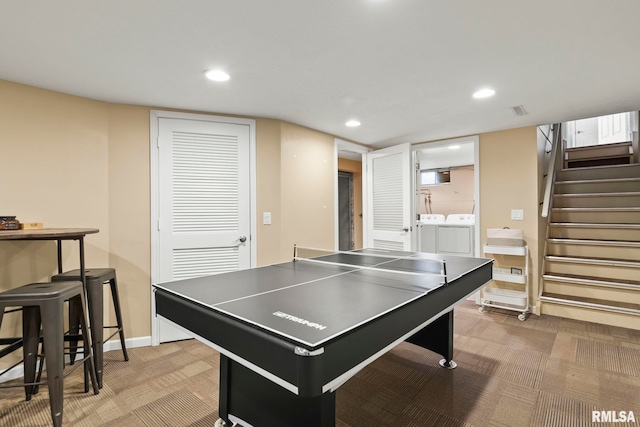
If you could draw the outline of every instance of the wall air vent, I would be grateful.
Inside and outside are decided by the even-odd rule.
[[[513,112],[516,116],[523,116],[528,114],[528,112],[524,109],[523,105],[520,105],[516,106],[510,107]]]

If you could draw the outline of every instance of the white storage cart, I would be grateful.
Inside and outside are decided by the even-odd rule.
[[[509,257],[525,257],[524,268],[499,265],[494,267],[493,274],[493,286],[489,285],[482,291],[480,312],[484,312],[486,307],[492,307],[516,311],[520,312],[517,319],[524,321],[529,310],[529,267],[528,246],[501,246],[484,244],[483,249],[485,256],[492,257],[489,255],[505,255]],[[521,285],[523,289],[504,289],[499,287],[499,282],[506,282]],[[504,257],[505,265],[508,260],[508,257]]]

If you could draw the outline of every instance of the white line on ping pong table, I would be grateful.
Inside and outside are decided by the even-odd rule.
[[[314,262],[352,268],[352,270],[342,272],[303,282],[298,283],[288,286],[241,297],[209,305],[211,307],[215,307],[220,305],[254,297],[275,292],[324,280],[329,279],[363,270],[372,270],[403,274],[427,276],[441,276],[440,274],[432,273],[422,273],[408,272],[395,270],[374,268],[344,264],[323,262],[316,260]],[[310,261],[309,259],[302,258],[297,261]],[[445,285],[447,284],[446,275],[445,277]],[[197,302],[201,304],[201,302],[195,301]]]

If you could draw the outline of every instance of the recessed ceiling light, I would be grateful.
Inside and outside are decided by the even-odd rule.
[[[355,127],[360,126],[361,123],[359,121],[355,120],[350,120],[346,122],[345,125],[349,127]]]
[[[473,96],[475,98],[484,98],[492,96],[495,94],[495,90],[491,89],[483,89],[474,93]]]
[[[449,149],[454,150],[460,149],[460,145],[452,145],[448,146]]]
[[[221,70],[210,70],[205,72],[205,76],[209,79],[211,80],[220,82],[229,80],[230,78],[229,74]]]

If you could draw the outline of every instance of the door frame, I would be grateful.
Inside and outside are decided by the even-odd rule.
[[[415,251],[415,232],[414,228],[415,222],[415,197],[413,197],[415,185],[415,156],[413,144],[407,142],[370,151],[370,152],[363,154],[363,211],[364,215],[363,222],[363,247],[373,248],[373,243],[370,247],[366,244],[374,238],[369,234],[373,234],[373,200],[370,200],[370,192],[373,191],[372,175],[372,164],[373,160],[370,156],[377,156],[382,152],[384,156],[391,151],[402,150],[393,154],[402,153],[403,157],[408,153],[408,159],[404,158],[402,163],[407,162],[405,171],[409,176],[404,175],[402,178],[404,182],[402,191],[403,201],[403,217],[407,213],[404,209],[408,209],[408,214],[403,220],[403,227],[408,228],[409,244],[409,248],[406,250],[406,242],[402,242],[405,246],[404,250]]]
[[[339,151],[348,151],[361,154],[362,174],[362,182],[363,190],[362,199],[363,207],[362,205],[363,213],[366,208],[366,193],[365,195],[366,183],[365,175],[366,167],[366,163],[365,154],[372,151],[372,149],[368,147],[343,140],[338,138],[334,138],[334,213],[334,239],[335,251],[339,251],[339,223],[338,200],[338,165]],[[363,223],[363,244],[364,246],[366,232],[365,228]]]
[[[348,234],[349,234],[349,250],[353,249],[355,239],[354,218],[354,205],[353,172],[344,171],[338,170],[338,182],[339,182],[341,177],[348,180],[348,184],[349,220]],[[338,185],[338,212],[340,212],[341,198],[340,199],[341,187],[339,183]],[[342,223],[339,220],[338,229],[339,227],[338,240],[338,246],[340,246],[340,241],[343,233],[340,231]],[[340,219],[342,219],[342,215],[340,215]]]
[[[472,136],[443,140],[417,144],[412,145],[414,173],[414,178],[419,167],[416,167],[415,152],[426,148],[430,148],[454,145],[467,142],[473,142],[474,146],[474,211],[475,219],[474,236],[475,242],[474,247],[475,257],[479,257],[482,253],[480,249],[481,236],[480,223],[480,186],[479,135],[472,135]],[[417,207],[415,201],[416,197],[412,197],[411,201],[412,205],[412,213],[417,214]],[[412,194],[416,194],[417,184],[415,179],[411,181],[415,187],[412,190]],[[414,240],[412,249],[417,250],[417,240]],[[416,238],[417,232],[414,236]]]
[[[256,125],[255,120],[245,118],[198,114],[159,110],[150,110],[150,180],[151,201],[150,210],[151,264],[150,269],[151,317],[151,342],[153,346],[159,345],[159,320],[156,315],[155,300],[153,293],[153,285],[157,282],[160,250],[158,237],[159,215],[159,192],[158,185],[160,173],[159,168],[159,148],[158,144],[159,134],[159,119],[164,118],[240,124],[249,126],[250,152],[249,156],[250,166],[250,258],[250,264],[252,268],[256,266],[257,258],[256,199]]]

